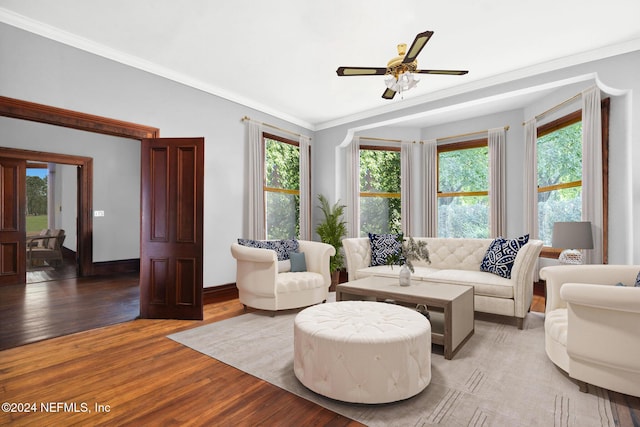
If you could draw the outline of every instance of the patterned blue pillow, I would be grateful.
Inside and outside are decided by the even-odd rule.
[[[636,278],[636,280],[634,286],[636,287],[640,287],[640,272],[639,272]]]
[[[481,271],[489,272],[500,276],[509,279],[511,278],[511,271],[519,249],[527,243],[529,239],[528,234],[515,239],[505,239],[501,237],[496,238],[490,245],[480,266]]]
[[[241,245],[250,247],[274,250],[277,254],[278,261],[288,260],[290,258],[289,253],[298,251],[299,245],[298,241],[295,239],[271,240],[260,240],[238,239],[238,243]]]
[[[387,257],[394,255],[399,255],[401,252],[401,243],[403,239],[403,234],[378,234],[368,233],[371,247],[371,266],[387,265]]]

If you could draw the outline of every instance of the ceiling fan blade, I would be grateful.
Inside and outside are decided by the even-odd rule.
[[[433,34],[433,31],[426,31],[417,35],[411,46],[408,50],[402,63],[410,63],[415,61],[418,55],[424,47],[429,40]]]
[[[423,74],[431,74],[450,75],[464,75],[468,73],[468,71],[466,70],[416,70],[413,72]]]
[[[396,92],[391,89],[386,89],[382,96],[382,98],[387,99],[393,99],[394,95],[395,97]]]
[[[387,68],[362,67],[361,67],[340,67],[336,70],[337,76],[351,76],[374,75],[385,75],[387,71]]]

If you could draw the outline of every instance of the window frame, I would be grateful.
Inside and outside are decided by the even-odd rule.
[[[360,181],[360,177],[358,174],[358,194],[359,198],[374,198],[381,197],[379,198],[399,199],[402,204],[401,188],[399,192],[366,192],[360,191],[361,182]],[[364,150],[371,151],[384,151],[397,152],[401,162],[400,156],[401,148],[393,146],[373,145],[361,145],[358,147],[359,153],[359,159],[360,157],[360,152]],[[362,230],[358,230],[358,235],[361,235]],[[400,211],[400,215],[402,215],[402,211]],[[361,212],[358,214],[361,215]]]
[[[444,152],[448,152],[487,147],[488,150],[488,137],[465,141],[439,145],[436,148],[436,186],[437,198],[454,197],[468,197],[489,196],[489,187],[486,191],[458,192],[442,192],[440,189],[440,154]],[[439,223],[439,212],[436,211],[437,218],[436,219]],[[487,222],[487,228],[489,232],[490,224]],[[490,167],[487,163],[488,173],[490,173],[489,168]]]
[[[263,220],[265,231],[265,236],[268,232],[267,227],[267,193],[274,193],[298,196],[299,201],[303,190],[302,187],[296,190],[292,189],[287,189],[267,186],[267,181],[266,177],[267,169],[267,158],[266,149],[267,139],[273,140],[282,143],[292,145],[300,149],[300,143],[296,141],[280,136],[266,132],[262,132],[262,146],[264,167],[263,182],[264,203],[263,210]],[[309,147],[309,185],[311,185],[311,147]],[[302,216],[302,212],[300,212],[297,225],[298,231],[297,239],[301,233],[300,226],[300,217]],[[298,210],[302,209],[298,201]],[[305,190],[310,193],[310,188]],[[302,181],[299,178],[299,186]],[[310,215],[309,211],[306,215]]]

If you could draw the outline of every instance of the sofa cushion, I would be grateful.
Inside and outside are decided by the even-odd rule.
[[[490,245],[480,266],[481,271],[492,273],[508,279],[511,277],[511,272],[519,249],[527,243],[529,239],[528,234],[515,239],[505,239],[501,237],[495,239]]]
[[[289,252],[297,252],[299,247],[299,242],[295,239],[269,240],[260,240],[244,239],[238,238],[238,244],[249,247],[274,250],[277,253],[278,261],[289,260]]]
[[[283,293],[294,292],[309,289],[324,287],[324,279],[321,274],[313,272],[290,272],[286,273],[277,274],[276,281],[276,293]]]
[[[356,278],[359,279],[364,277],[375,276],[395,278],[399,279],[400,266],[393,266],[385,265],[383,266],[378,266],[362,268],[356,271]],[[418,266],[414,267],[414,273],[411,274],[412,280],[422,280],[422,278],[438,271],[438,269]]]
[[[473,285],[475,295],[479,295],[500,298],[510,299],[514,298],[513,283],[510,279],[506,279],[490,273],[478,271],[460,270],[447,269],[437,271],[423,278],[427,281],[451,284],[468,285]]]
[[[371,248],[371,266],[379,266],[387,264],[387,260],[390,256],[397,255],[401,252],[401,244],[403,237],[401,233],[400,235],[394,234],[377,234],[369,233],[369,236]]]

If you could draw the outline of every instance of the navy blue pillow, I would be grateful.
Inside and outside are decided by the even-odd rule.
[[[486,253],[480,266],[481,271],[489,272],[500,276],[509,279],[511,278],[511,271],[519,249],[527,243],[529,239],[529,234],[511,240],[500,237],[496,238],[490,245]]]
[[[371,247],[371,266],[387,265],[387,260],[389,256],[401,254],[401,243],[403,239],[403,234],[378,234],[368,233]]]
[[[238,239],[238,243],[241,245],[250,247],[274,250],[277,253],[278,261],[288,260],[290,252],[297,252],[299,247],[299,242],[295,239],[271,240],[260,240],[242,239]]]

